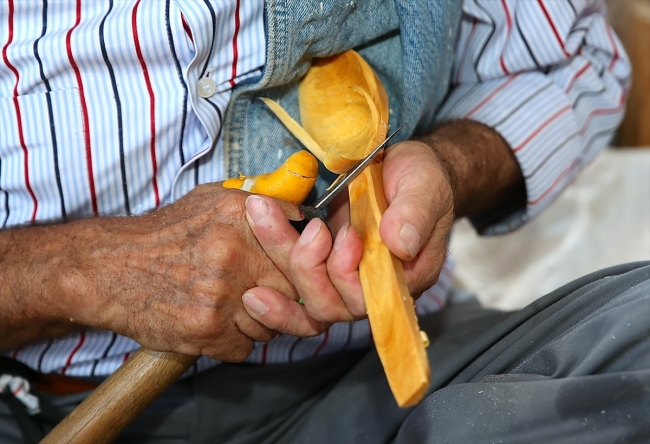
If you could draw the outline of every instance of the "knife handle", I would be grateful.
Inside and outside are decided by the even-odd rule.
[[[279,199],[274,199],[279,205],[292,225],[299,233],[303,232],[307,224],[313,219],[317,218],[322,220],[331,232],[331,229],[327,223],[327,217],[323,211],[310,206],[301,205]]]
[[[331,229],[328,224],[326,215],[323,211],[310,206],[297,205],[299,211],[303,219],[295,220],[289,219],[292,226],[300,233],[302,233],[309,222],[313,219],[317,218],[322,220],[331,232]]]

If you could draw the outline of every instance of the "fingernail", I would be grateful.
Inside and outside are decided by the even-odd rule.
[[[320,231],[322,223],[319,219],[313,219],[307,226],[301,235],[298,241],[301,244],[308,244],[312,242]]]
[[[416,255],[419,249],[420,237],[414,226],[408,223],[404,223],[400,230],[399,235],[403,242],[412,259]]]
[[[258,225],[260,223],[268,216],[270,211],[266,202],[258,196],[252,195],[246,198],[245,204],[247,212],[254,224]]]
[[[333,250],[338,250],[341,246],[346,238],[349,227],[349,223],[346,223],[344,227],[343,226],[337,235],[333,246]]]
[[[245,293],[242,298],[244,305],[250,309],[250,310],[258,315],[264,315],[268,310],[268,306],[260,299],[254,294],[250,293]]]

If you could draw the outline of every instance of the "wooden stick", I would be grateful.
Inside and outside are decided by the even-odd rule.
[[[351,223],[359,235],[363,244],[363,254],[359,268],[366,306],[375,345],[392,391],[399,407],[408,407],[420,401],[429,385],[430,371],[423,338],[420,332],[414,308],[414,302],[408,290],[401,261],[390,252],[381,239],[379,232],[379,221],[387,208],[382,183],[382,165],[381,158],[374,160],[349,186]]]
[[[107,379],[40,442],[44,444],[71,443],[75,444],[88,443],[99,444],[112,442],[128,424],[132,421],[172,383],[190,367],[199,357],[167,352],[158,352],[143,348],[135,353],[114,373]]]

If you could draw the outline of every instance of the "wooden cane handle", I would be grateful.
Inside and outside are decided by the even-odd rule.
[[[159,352],[142,348],[135,353],[44,438],[40,443],[48,444],[71,443],[75,444],[90,443],[109,443],[174,381],[196,362],[198,357],[169,352]]]

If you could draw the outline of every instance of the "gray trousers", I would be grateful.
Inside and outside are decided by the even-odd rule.
[[[442,312],[422,318],[421,324],[432,342],[427,350],[432,370],[432,383],[425,401],[412,410],[396,407],[375,351],[349,352],[292,364],[268,366],[222,365],[187,380],[177,382],[125,431],[118,442],[187,443],[401,443],[609,443],[650,442],[650,263],[626,264],[597,272],[572,282],[513,314],[481,308],[475,301],[453,304]],[[22,442],[14,420],[0,402],[0,443]],[[47,398],[63,412],[71,411],[85,394]]]

